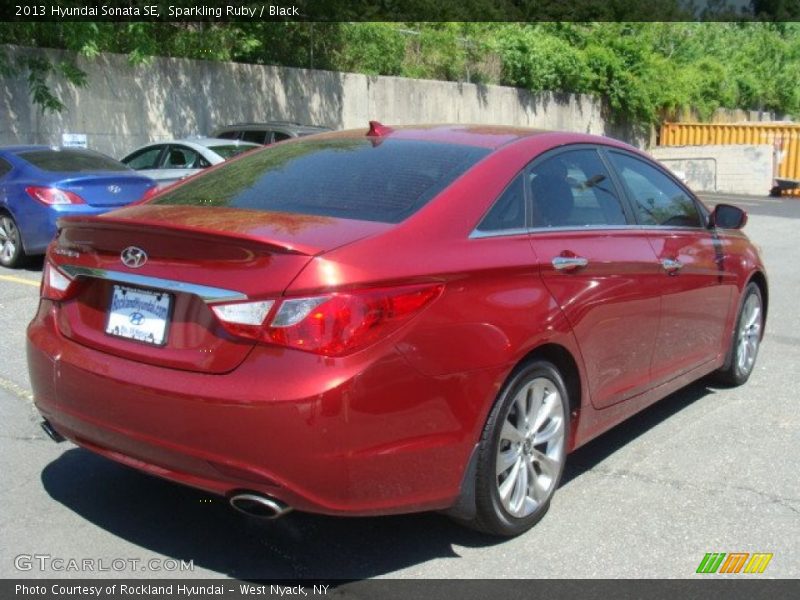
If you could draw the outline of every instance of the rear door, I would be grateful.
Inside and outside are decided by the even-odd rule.
[[[541,265],[541,277],[573,327],[585,366],[592,403],[599,408],[610,406],[644,391],[650,386],[650,361],[655,344],[660,308],[660,285],[663,274],[646,234],[632,226],[632,218],[598,149],[591,146],[572,147],[547,155],[533,163],[527,174],[533,209],[532,245]]]
[[[159,170],[156,175],[160,184],[168,184],[173,183],[201,171],[201,165],[204,160],[197,151],[190,147],[180,144],[169,144],[161,158],[161,162],[159,166]]]
[[[140,174],[155,180],[160,187],[165,186],[175,181],[179,178],[177,175],[168,173],[163,167],[166,157],[168,146],[167,144],[155,144],[136,151],[120,160],[127,166],[135,170]]]
[[[268,145],[272,143],[272,130],[244,130],[241,136],[242,141],[264,145]]]
[[[637,222],[642,226],[657,257],[661,271],[659,287],[662,300],[661,318],[653,358],[652,370],[655,385],[671,379],[717,357],[722,350],[722,342],[734,287],[724,271],[722,245],[716,233],[707,228],[704,210],[689,191],[663,169],[641,157],[619,150],[614,150],[607,153],[631,201]]]
[[[156,144],[140,149],[121,159],[121,162],[130,168],[139,171],[147,171],[159,168],[161,162],[161,158],[166,148],[166,144]]]

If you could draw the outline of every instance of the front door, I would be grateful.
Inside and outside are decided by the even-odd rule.
[[[646,233],[662,269],[660,288],[662,311],[651,371],[656,385],[682,374],[719,356],[734,290],[733,281],[725,274],[722,242],[705,225],[705,218],[699,206],[688,191],[663,170],[628,153],[609,151],[609,157],[627,190],[638,222]]]

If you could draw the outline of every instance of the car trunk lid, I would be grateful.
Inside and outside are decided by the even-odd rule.
[[[76,194],[91,206],[106,207],[125,206],[142,198],[149,190],[155,186],[155,181],[147,177],[130,174],[104,173],[97,173],[62,180],[56,184],[58,188]]]
[[[102,351],[143,362],[199,372],[222,373],[234,369],[245,358],[253,344],[226,333],[210,309],[215,303],[277,299],[313,256],[387,228],[383,224],[313,216],[205,207],[140,205],[97,217],[72,217],[61,220],[59,234],[49,253],[49,260],[63,272],[78,280],[78,294],[61,304],[57,322],[65,337]],[[127,318],[157,319],[159,312],[165,323],[151,339],[126,339]],[[147,257],[143,260],[123,262],[123,256],[140,251]],[[143,326],[131,322],[132,330],[140,331]]]

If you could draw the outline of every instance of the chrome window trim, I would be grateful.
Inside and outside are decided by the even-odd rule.
[[[589,225],[585,226],[573,225],[549,227],[533,227],[528,230],[529,233],[539,233],[551,231],[585,231],[614,230],[628,230],[653,231],[662,234],[667,231],[673,230],[682,231],[691,231],[698,232],[707,231],[707,229],[702,227],[688,226],[678,226],[643,224],[619,224],[615,225]]]
[[[544,233],[554,231],[558,232],[581,231],[595,231],[634,230],[641,230],[644,228],[640,225],[632,224],[613,224],[604,225],[597,224],[584,226],[576,225],[572,225],[545,227],[532,227],[527,231],[532,234],[539,233]]]
[[[83,277],[101,279],[145,287],[198,295],[205,303],[242,301],[248,299],[247,295],[237,291],[173,280],[146,276],[130,273],[70,265],[59,265],[57,267],[73,278]]]
[[[512,228],[512,229],[485,231],[481,231],[476,229],[469,235],[469,239],[479,239],[503,236],[508,236],[525,234],[529,233],[529,228]]]
[[[582,226],[576,225],[545,227],[519,228],[484,232],[476,229],[467,237],[470,239],[480,239],[511,236],[525,234],[531,234],[553,232],[609,231],[627,230],[644,231],[653,231],[662,234],[667,231],[673,230],[681,232],[685,231],[698,232],[708,231],[705,228],[692,226],[672,226],[631,224],[619,225],[590,225]]]

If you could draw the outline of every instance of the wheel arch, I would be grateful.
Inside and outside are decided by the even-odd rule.
[[[546,343],[531,350],[517,363],[506,381],[520,368],[525,364],[537,359],[549,361],[556,367],[564,380],[568,395],[570,414],[570,418],[581,408],[583,397],[580,372],[576,359],[566,347],[557,343]]]
[[[764,327],[762,327],[761,335],[762,339],[766,329],[765,325],[768,313],[769,299],[768,285],[767,282],[766,277],[762,271],[755,271],[751,276],[747,283],[754,282],[758,287],[762,296],[763,308],[763,321]]]
[[[552,363],[561,375],[566,387],[569,403],[567,437],[567,453],[569,453],[574,444],[577,421],[583,397],[583,387],[581,383],[581,374],[577,361],[570,350],[561,344],[553,342],[547,342],[532,349],[520,358],[504,379],[499,390],[503,390],[511,379],[531,361],[542,360]],[[476,476],[479,439],[477,439],[465,467],[459,493],[452,506],[440,512],[460,522],[466,523],[474,519],[476,512]],[[480,429],[482,433],[500,395],[499,391],[487,412]]]

